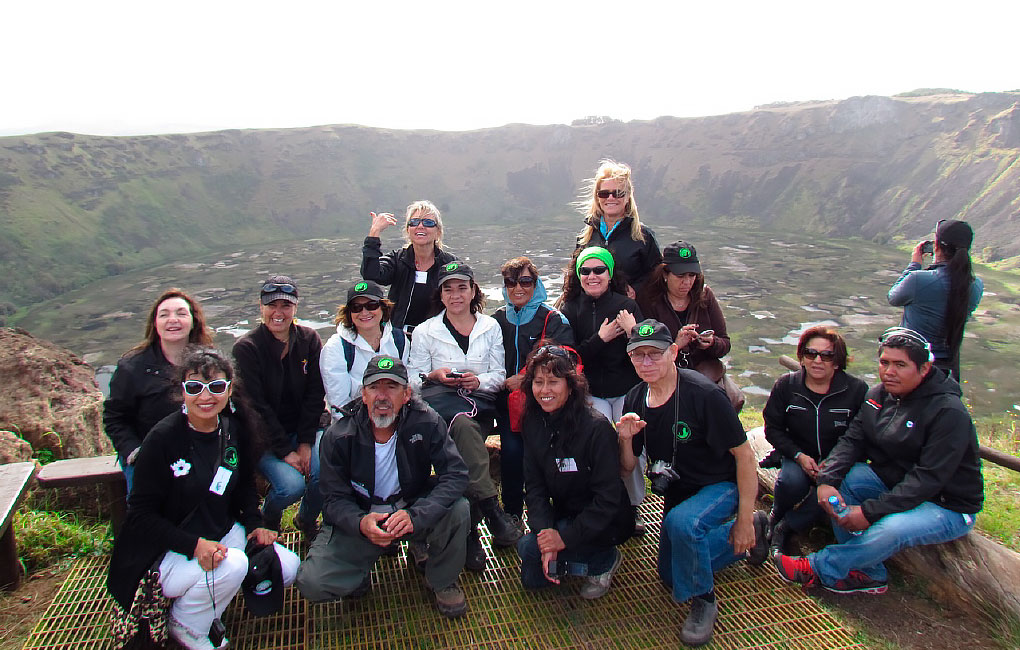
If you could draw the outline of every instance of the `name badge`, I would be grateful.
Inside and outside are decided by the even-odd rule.
[[[427,283],[428,273],[425,271],[415,271],[415,282],[423,284]]]
[[[561,459],[556,459],[558,469],[561,473],[568,472],[576,472],[578,471],[575,459],[571,458],[563,458]]]
[[[222,466],[220,466],[214,476],[209,488],[210,491],[218,495],[223,495],[232,476],[232,471]]]

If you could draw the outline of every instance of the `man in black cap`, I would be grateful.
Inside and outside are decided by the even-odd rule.
[[[712,572],[744,558],[757,565],[767,559],[767,514],[753,509],[757,491],[756,461],[741,424],[724,391],[697,371],[676,368],[678,348],[667,326],[650,318],[634,326],[626,349],[642,382],[628,392],[617,428],[620,440],[621,472],[632,470],[643,449],[647,448],[648,474],[654,491],[664,497],[664,513],[659,543],[658,572],[665,584],[671,587],[674,600],[680,604],[692,599],[691,611],[683,626],[681,640],[692,647],[710,642],[718,612]]]
[[[884,332],[879,350],[879,385],[871,389],[855,419],[822,464],[817,477],[817,501],[832,519],[837,542],[805,557],[775,556],[775,563],[782,578],[792,583],[817,584],[836,593],[884,593],[887,589],[887,571],[882,562],[902,548],[944,542],[963,536],[972,528],[983,503],[983,485],[976,432],[957,382],[933,367],[934,357],[928,342],[915,331],[896,326]]]
[[[324,529],[312,545],[298,575],[297,584],[301,593],[311,601],[328,601],[364,595],[371,587],[371,568],[387,547],[403,538],[428,544],[428,557],[424,569],[426,582],[434,593],[437,609],[448,618],[462,616],[468,608],[457,579],[464,565],[470,506],[463,497],[469,474],[440,416],[417,397],[408,385],[407,370],[398,358],[381,354],[370,360],[364,375],[361,398],[344,406],[345,416],[329,428],[321,441],[321,477]]]

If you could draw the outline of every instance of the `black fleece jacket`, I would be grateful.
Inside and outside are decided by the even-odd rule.
[[[152,427],[168,415],[180,409],[180,403],[172,396],[180,390],[175,391],[173,383],[175,373],[174,366],[164,357],[158,342],[140,350],[127,353],[119,361],[111,379],[109,397],[104,401],[103,422],[105,431],[113,443],[121,459],[126,459],[142,442]]]
[[[606,344],[597,333],[604,319],[614,319],[621,310],[625,309],[631,312],[639,323],[643,318],[637,303],[627,297],[608,290],[597,299],[593,299],[583,292],[563,305],[562,311],[571,325],[592,395],[601,398],[622,396],[640,381],[626,352],[627,336],[623,333]]]
[[[642,286],[651,272],[662,260],[661,252],[653,231],[642,224],[640,229],[645,241],[636,241],[631,236],[631,225],[634,219],[628,216],[623,218],[609,235],[608,241],[603,237],[599,226],[600,221],[596,219],[588,221],[594,229],[590,242],[582,246],[598,246],[608,249],[613,255],[615,263],[616,273],[622,274],[623,279],[636,290]],[[577,247],[582,247],[579,241]]]
[[[427,271],[427,282],[423,284],[415,284],[416,268],[413,247],[410,243],[404,248],[383,254],[381,250],[381,239],[377,237],[365,237],[362,252],[361,275],[364,279],[373,281],[385,286],[389,285],[388,299],[395,303],[391,319],[393,327],[416,326],[431,316],[430,307],[432,297],[438,287],[438,274],[440,267],[457,259],[454,255],[435,246],[434,253],[435,264]]]
[[[870,390],[857,416],[823,463],[816,482],[838,487],[855,462],[866,462],[890,490],[878,498],[865,501],[861,507],[867,520],[873,523],[886,515],[910,510],[927,501],[963,514],[974,514],[981,510],[983,499],[983,484],[976,431],[968,411],[961,400],[960,385],[939,369],[933,368],[913,392],[901,398],[890,395],[881,384]]]

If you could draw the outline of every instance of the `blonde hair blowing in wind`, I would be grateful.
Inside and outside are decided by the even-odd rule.
[[[630,235],[633,240],[644,242],[644,236],[641,230],[641,225],[631,177],[631,168],[626,164],[609,159],[603,159],[593,178],[584,180],[579,200],[574,204],[585,218],[585,226],[578,238],[579,245],[583,247],[588,246],[603,216],[599,207],[597,192],[604,180],[617,180],[622,182],[627,193],[627,202],[625,208],[625,216],[632,217],[631,230]]]

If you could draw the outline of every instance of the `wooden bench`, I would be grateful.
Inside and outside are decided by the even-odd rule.
[[[118,534],[126,514],[126,500],[127,494],[126,481],[115,455],[108,456],[59,460],[43,466],[39,471],[36,478],[39,486],[45,488],[78,487],[104,483],[107,489],[108,504],[111,514],[111,523],[114,536]]]
[[[21,580],[21,569],[13,527],[13,516],[27,492],[36,468],[34,462],[20,462],[0,465],[0,589],[17,589]]]

